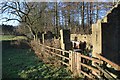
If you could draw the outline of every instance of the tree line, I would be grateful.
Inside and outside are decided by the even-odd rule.
[[[11,25],[6,25],[2,24],[1,26],[0,24],[1,34],[4,35],[11,35],[15,34],[15,27]]]
[[[113,7],[113,3],[111,2],[4,2],[2,3],[1,4],[1,8],[0,10],[1,14],[7,13],[8,15],[8,17],[3,17],[0,19],[4,19],[6,23],[6,21],[16,20],[16,21],[20,22],[18,29],[17,27],[18,31],[20,31],[24,33],[24,34],[29,33],[34,37],[34,40],[37,39],[37,36],[39,32],[51,31],[52,32],[58,37],[59,35],[59,30],[62,29],[70,29],[71,31],[71,33],[90,34],[91,32],[91,26],[92,24],[97,22],[98,19],[101,19],[110,8]],[[10,17],[12,15],[16,16],[16,18]]]

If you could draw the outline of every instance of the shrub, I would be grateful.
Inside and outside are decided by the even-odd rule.
[[[34,50],[36,55],[41,59],[42,59],[44,63],[52,65],[59,67],[61,66],[61,64],[58,60],[58,57],[54,55],[50,54],[50,52],[47,52],[45,48],[45,46],[40,44],[40,41],[31,41],[30,46],[31,44],[32,49]],[[49,45],[53,46],[55,45],[50,45],[53,44],[49,42],[45,42],[48,43],[45,45]],[[55,46],[57,47],[58,47],[60,46]],[[53,40],[53,42],[54,42],[54,41]]]

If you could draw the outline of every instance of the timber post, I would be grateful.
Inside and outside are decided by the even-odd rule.
[[[74,72],[75,68],[74,70],[75,66],[75,53],[74,55],[73,51],[70,50],[70,52],[69,56],[70,60],[69,65],[70,63],[70,68],[71,72]]]
[[[81,68],[79,66],[78,68],[76,67],[80,65],[78,64],[77,63],[77,53],[76,53],[72,51],[68,51],[70,52],[69,56],[70,60],[69,65],[70,63],[70,69],[73,74],[74,78],[76,75],[76,78],[79,74],[78,73],[79,71],[77,70]],[[79,63],[79,60],[78,61]]]
[[[77,72],[80,77],[81,67],[81,54],[79,53],[77,53]]]
[[[44,45],[45,38],[45,34],[43,32],[42,37],[42,42]]]

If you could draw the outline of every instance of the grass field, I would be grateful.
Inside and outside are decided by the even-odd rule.
[[[27,40],[27,38],[23,36],[19,36],[11,35],[0,35],[0,41],[1,41],[5,40],[3,41],[8,40],[6,41],[10,40],[14,40],[23,39]]]
[[[29,49],[15,48],[9,47],[11,48],[3,48],[2,53],[2,77],[5,78],[17,78],[32,79],[47,78],[51,79],[54,78],[65,77],[63,78],[71,77],[69,72],[68,72],[63,68],[54,68],[50,67],[47,63],[47,65],[42,62],[34,53],[34,52]],[[2,44],[5,45],[7,44]]]

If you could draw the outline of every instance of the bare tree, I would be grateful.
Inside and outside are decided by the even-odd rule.
[[[78,31],[79,33],[84,30],[85,32],[86,28],[91,27],[91,24],[96,22],[102,15],[103,17],[103,15],[99,13],[111,9],[106,7],[111,6],[110,3],[101,3],[87,2],[73,2],[65,3],[67,2],[55,3],[49,3],[41,2],[43,3],[35,2],[4,2],[3,1],[1,10],[2,14],[7,13],[9,15],[15,15],[16,17],[17,18],[9,17],[4,17],[1,19],[5,19],[7,21],[15,20],[23,24],[24,24],[25,28],[26,26],[28,30],[29,28],[29,31],[34,38],[34,40],[37,39],[37,33],[49,30],[54,31],[55,34],[59,35],[59,29],[62,28],[69,28],[75,31],[78,29],[75,28],[79,28]],[[87,26],[89,27],[86,27]]]
[[[45,10],[46,6],[45,4],[42,4],[42,7],[41,5],[37,5],[39,4],[34,2],[33,3],[27,2],[29,3],[25,2],[3,2],[2,5],[1,9],[0,9],[2,13],[2,14],[7,13],[9,14],[7,15],[15,15],[16,17],[17,18],[9,17],[4,17],[1,19],[5,19],[6,23],[8,21],[15,20],[21,23],[24,23],[25,25],[29,30],[31,34],[34,38],[35,41],[36,37],[36,33],[35,28],[37,31],[35,24],[38,23],[38,22],[41,17],[42,12]]]

